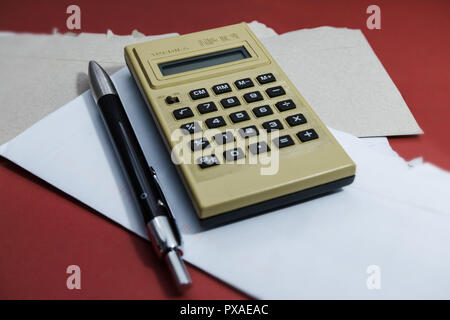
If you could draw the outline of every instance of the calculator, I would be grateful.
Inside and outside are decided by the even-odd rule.
[[[287,206],[335,190],[351,183],[354,179],[356,166],[283,71],[246,24],[244,23],[189,34],[125,46],[125,60],[146,102],[162,138],[175,163],[201,224],[207,226],[215,226]]]

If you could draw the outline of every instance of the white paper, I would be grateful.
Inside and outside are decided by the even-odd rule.
[[[398,156],[375,151],[365,142],[348,134],[332,131],[357,165],[357,177],[353,185],[333,194],[222,227],[206,231],[199,226],[192,206],[145,105],[127,69],[123,69],[112,76],[148,161],[157,171],[165,195],[183,233],[185,259],[198,267],[257,298],[403,298],[450,298],[450,257],[448,247],[450,236],[449,174],[423,165],[411,167]],[[142,237],[146,237],[142,221],[135,211],[90,93],[87,92],[42,120],[0,149],[2,155]],[[381,268],[381,290],[369,290],[366,285],[367,268],[374,264]],[[440,190],[415,189],[420,185],[439,186]]]

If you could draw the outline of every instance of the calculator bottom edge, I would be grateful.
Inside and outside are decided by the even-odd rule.
[[[199,220],[202,227],[211,228],[217,227],[229,223],[238,221],[247,218],[268,212],[268,211],[285,207],[318,196],[320,196],[350,184],[354,181],[355,175],[324,184],[296,192],[272,199],[234,210],[219,214],[215,216]]]

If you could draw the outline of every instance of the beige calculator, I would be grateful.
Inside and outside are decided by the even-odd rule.
[[[131,45],[125,47],[125,60],[147,104],[162,137],[175,162],[201,223],[212,226],[240,219],[292,204],[337,189],[354,181],[355,165],[279,66],[246,24],[244,23],[195,33]]]

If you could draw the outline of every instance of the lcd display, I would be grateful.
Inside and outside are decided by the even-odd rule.
[[[213,66],[244,59],[252,57],[250,55],[244,46],[239,47],[216,52],[188,58],[172,61],[162,63],[158,64],[159,69],[164,76],[166,76],[180,73]]]

